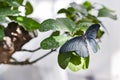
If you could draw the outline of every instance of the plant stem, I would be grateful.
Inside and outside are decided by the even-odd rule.
[[[29,59],[25,60],[26,61],[16,62],[10,62],[7,64],[14,65],[26,65],[33,64],[47,56],[53,52],[57,50],[55,48],[53,51],[53,49],[44,55],[40,57],[35,60],[30,62]]]
[[[21,49],[20,51],[32,52],[33,52],[37,51],[41,49],[39,46],[37,49],[33,50]]]

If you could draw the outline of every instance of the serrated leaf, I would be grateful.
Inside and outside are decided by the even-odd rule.
[[[68,65],[69,69],[75,72],[80,70],[83,69],[87,69],[89,65],[89,57],[85,58],[80,57],[76,55],[72,55],[72,56]]]
[[[117,20],[117,16],[112,13],[115,12],[105,7],[101,8],[103,9],[99,9],[98,16],[99,17],[108,17],[114,20]]]
[[[85,1],[83,4],[84,7],[89,11],[93,8],[92,4],[88,1]]]
[[[61,68],[64,69],[67,67],[72,55],[70,52],[68,53],[59,53],[58,58],[58,63]]]
[[[5,36],[4,31],[4,27],[0,25],[0,41],[2,41],[4,36]]]
[[[30,2],[28,0],[25,5],[25,15],[28,15],[32,13],[33,12],[33,8]]]
[[[39,28],[40,31],[42,32],[52,30],[63,30],[61,31],[65,30],[64,31],[72,32],[72,31],[75,27],[75,23],[71,20],[67,18],[57,18],[56,20],[53,19],[49,19],[42,22],[40,27]]]
[[[21,16],[9,16],[9,18],[18,22],[20,26],[21,25],[25,30],[29,31],[33,31],[39,28],[40,24],[36,21],[31,18],[29,18]]]
[[[52,49],[57,48],[62,45],[69,39],[70,39],[70,37],[62,36],[51,36],[47,38],[42,41],[40,45],[42,49]]]

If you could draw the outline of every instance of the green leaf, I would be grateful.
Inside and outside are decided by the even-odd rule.
[[[83,63],[82,69],[88,69],[89,65],[89,56],[85,58],[81,58],[81,63]]]
[[[78,65],[81,64],[81,57],[78,55],[77,55],[73,52],[72,56],[70,60],[70,62],[74,64],[74,65]]]
[[[33,8],[30,2],[28,1],[27,0],[25,7],[25,12],[26,10],[25,15],[28,15],[32,13],[33,12]]]
[[[7,22],[8,21],[4,18],[6,17],[0,16],[0,24]]]
[[[58,25],[57,21],[53,19],[48,19],[44,21],[43,21],[40,26],[39,29],[41,32],[52,30],[56,29]]]
[[[60,14],[62,13],[69,14],[71,13],[66,9],[62,8],[64,9],[61,9],[56,13]]]
[[[68,40],[72,38],[69,36],[65,36],[59,35],[61,36],[53,36],[53,37],[59,44],[60,47],[62,45]]]
[[[57,18],[56,20],[59,22],[60,28],[63,32],[64,29],[64,31],[68,31],[68,32],[72,33],[75,28],[76,27],[75,22],[74,23],[71,19],[65,18]]]
[[[0,8],[9,7],[10,7],[9,4],[5,3],[7,2],[1,2],[0,0]]]
[[[75,27],[75,23],[71,20],[67,18],[57,18],[56,20],[52,19],[48,19],[42,22],[40,27],[39,28],[40,31],[42,32],[52,30],[63,30],[61,31],[65,30],[64,31],[72,32]]]
[[[74,8],[73,7],[69,7],[66,9],[63,8],[58,11],[58,14],[64,13],[66,16],[66,18],[68,18],[74,21],[75,19],[75,15],[76,13]]]
[[[8,7],[4,8],[0,8],[0,12],[1,10],[0,15],[1,16],[11,16],[12,14],[12,16],[16,14],[21,13],[17,10],[12,10]]]
[[[5,36],[4,31],[4,27],[0,25],[0,41],[2,41],[4,36]]]
[[[75,12],[75,9],[72,7],[68,7],[67,9],[71,14]]]
[[[18,7],[22,4],[20,3],[24,1],[22,0],[0,0],[1,2],[8,3],[10,5],[8,6]]]
[[[60,32],[59,31],[55,31],[49,36],[59,36],[60,34]]]
[[[87,10],[83,5],[79,5],[74,2],[69,4],[72,6],[70,7],[72,7],[78,12],[84,16],[87,16],[88,14]]]
[[[70,52],[68,53],[59,53],[58,58],[58,63],[61,68],[64,69],[67,67],[72,55]]]
[[[40,45],[42,49],[51,49],[58,48],[59,47],[59,43],[52,37],[51,37],[44,39],[41,43]]]
[[[87,69],[89,65],[89,57],[83,58],[79,56],[74,54],[74,56],[73,54],[68,65],[69,69],[75,72],[80,70],[83,69]]]
[[[97,34],[96,38],[99,39],[103,36],[104,33],[105,32],[99,29]]]
[[[5,20],[6,22],[6,18],[4,17],[11,16],[12,16],[16,14],[21,13],[17,10],[12,10],[8,7],[4,7],[6,8],[0,8],[1,13],[0,11],[0,16],[1,20],[0,18],[0,23],[4,22]]]
[[[83,4],[84,7],[89,11],[93,8],[92,4],[88,1],[85,1]]]
[[[21,5],[22,5],[23,1],[24,0],[14,0]]]
[[[83,34],[87,29],[87,28],[94,23],[90,22],[85,21],[87,22],[83,21],[82,23],[82,21],[78,24],[77,25],[73,32],[73,35],[79,35],[79,36]]]
[[[87,17],[84,18],[82,18],[79,22],[79,23],[83,23],[87,22],[92,23],[93,21],[94,20]]]
[[[105,7],[101,8],[103,9],[99,9],[98,16],[99,17],[108,17],[114,20],[117,20],[117,16],[112,13],[115,12]]]
[[[100,23],[100,22],[96,16],[89,14],[88,14],[87,18],[91,20],[92,20],[92,22],[97,24]]]
[[[21,6],[21,4],[18,4],[20,3],[16,1],[18,0],[7,0],[7,1],[10,6],[17,7]]]
[[[75,9],[73,7],[69,7],[66,9],[63,8],[58,11],[58,14],[65,13],[68,18],[70,18],[74,15]]]
[[[36,21],[31,18],[29,18],[21,16],[9,16],[9,18],[14,20],[18,22],[20,26],[21,25],[25,30],[29,31],[33,31],[37,29],[39,29],[40,24]]]
[[[70,37],[62,36],[53,36],[49,37],[43,40],[40,45],[42,49],[52,49],[57,48],[62,45],[68,40],[70,39]]]
[[[74,32],[73,36],[77,35],[80,36],[84,33],[81,29],[80,31],[80,28],[76,28],[76,30]]]

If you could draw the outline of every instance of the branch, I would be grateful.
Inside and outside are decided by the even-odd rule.
[[[11,57],[12,60],[16,62],[19,62],[13,57]]]
[[[33,64],[47,56],[53,52],[57,50],[55,48],[54,50],[52,49],[51,51],[42,56],[35,60],[30,62],[28,58],[26,61],[18,62],[10,62],[7,64],[16,65],[26,65]]]
[[[52,48],[52,50],[44,55],[33,61],[30,63],[35,63],[40,60],[47,56],[53,52],[57,50],[55,49],[53,50]]]
[[[10,62],[7,64],[14,65],[24,65],[33,64],[27,60],[26,61],[16,62]]]
[[[33,50],[21,49],[20,51],[32,52],[34,52],[40,50],[40,47],[36,48],[38,49]]]

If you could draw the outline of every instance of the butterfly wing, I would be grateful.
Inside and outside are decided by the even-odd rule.
[[[82,37],[77,37],[73,38],[68,41],[61,47],[59,52],[62,53],[75,51],[79,56],[84,57],[88,57],[89,53],[87,48],[87,44],[85,40],[82,38],[85,36],[80,36]]]
[[[95,40],[97,33],[100,27],[100,25],[98,24],[94,24],[90,26],[87,30],[85,34],[86,37],[91,46],[94,53],[96,53],[98,50],[98,45],[96,41]]]
[[[88,39],[89,44],[90,44],[93,51],[95,54],[98,50],[99,46],[97,42],[96,43],[95,39]]]
[[[90,26],[87,30],[85,34],[87,38],[91,38],[95,39],[98,31],[100,27],[100,25],[98,24],[94,24]]]

